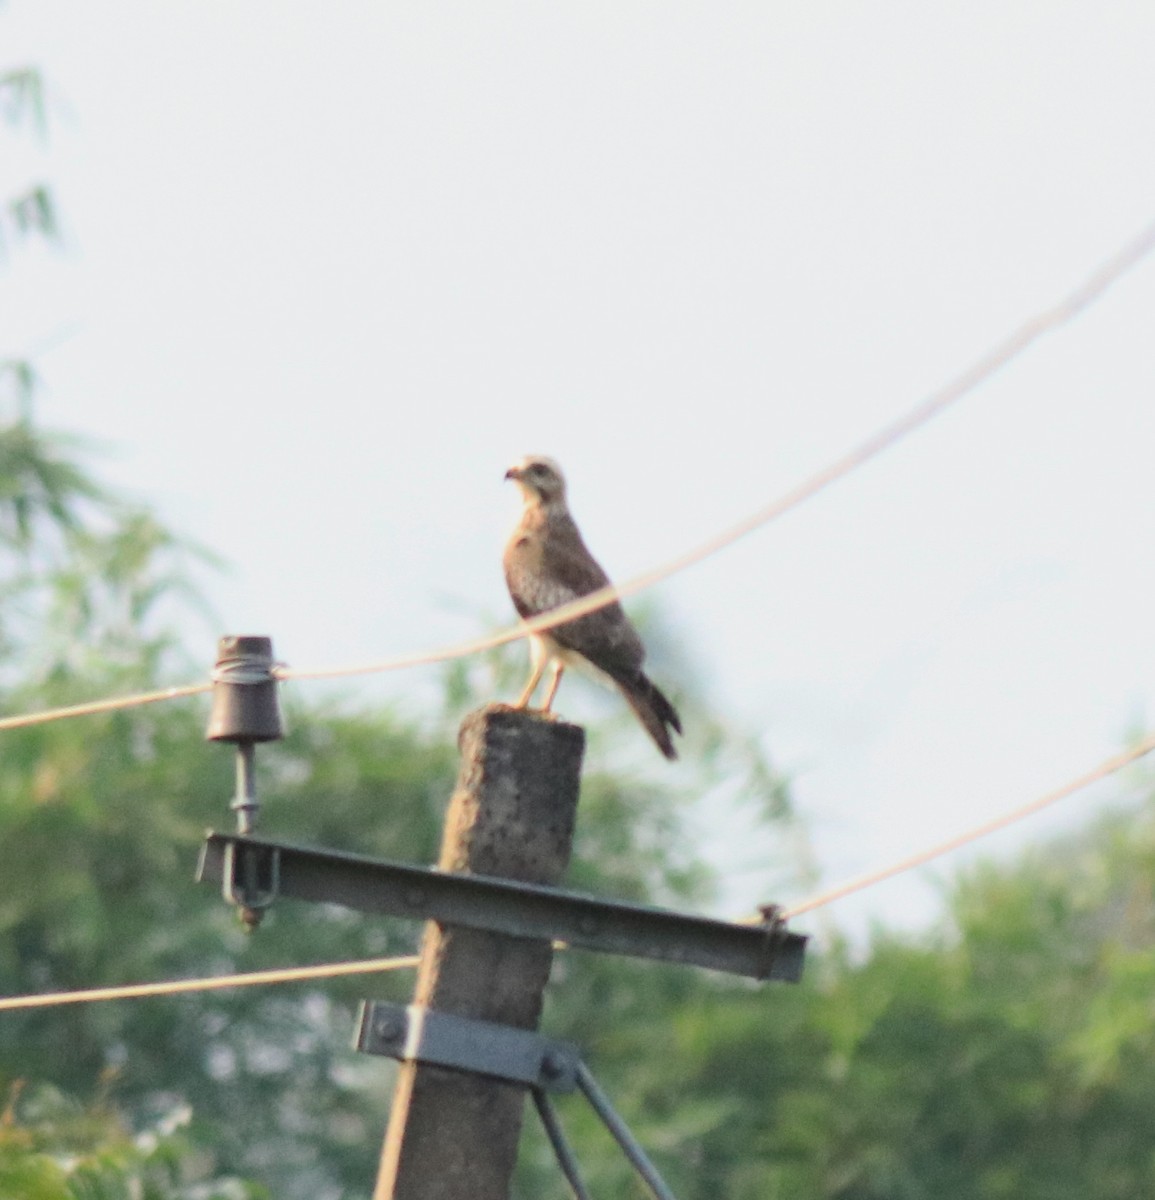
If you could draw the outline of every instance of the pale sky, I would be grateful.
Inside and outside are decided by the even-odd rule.
[[[480,617],[510,618],[499,553],[517,506],[503,470],[526,451],[560,459],[586,539],[613,577],[626,578],[694,545],[789,488],[958,373],[1155,219],[1155,4],[1137,3],[347,3],[10,0],[0,11],[0,69],[35,63],[49,81],[50,139],[0,129],[0,192],[49,179],[66,218],[66,250],[19,249],[0,276],[0,358],[46,344],[37,409],[44,424],[97,436],[110,448],[101,473],[233,564],[207,587],[226,631],[272,634],[279,656],[299,668],[386,658],[480,633]],[[794,782],[828,882],[877,866],[1049,789],[1117,750],[1127,733],[1155,718],[1151,452],[1155,421],[1155,260],[925,431],[776,524],[659,588],[656,598],[705,671],[713,703],[754,730]],[[938,911],[930,874],[887,885],[831,911],[841,922],[922,925]],[[773,897],[739,823],[726,816],[709,851],[731,873],[727,913]],[[983,848],[1000,853],[1081,818],[1123,785],[1075,800]],[[432,675],[418,672],[363,685],[368,696],[428,696]]]

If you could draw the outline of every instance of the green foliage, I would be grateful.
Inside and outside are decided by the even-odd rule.
[[[0,71],[0,117],[15,126],[29,125],[39,136],[44,136],[47,129],[43,82],[40,72],[29,66]]]
[[[550,1017],[589,1049],[591,1063],[681,1199],[862,1200],[948,1196],[960,1200],[1126,1197],[1151,1194],[1155,1179],[1149,1132],[1155,1113],[1154,938],[1155,798],[1141,806],[1001,866],[982,864],[960,878],[949,899],[950,923],[936,933],[903,940],[880,934],[854,958],[841,954],[792,988],[761,989],[701,975],[635,966],[614,976],[608,963],[569,964]],[[644,1195],[612,1145],[577,1101],[559,1105],[594,1190],[620,1196]],[[519,1197],[546,1195],[553,1167],[545,1140],[531,1129],[521,1167]]]
[[[187,581],[190,563],[215,561],[212,556],[172,535],[148,511],[113,498],[74,458],[83,443],[38,429],[27,414],[0,428],[0,675],[9,685],[10,702],[21,705],[60,694],[79,699],[79,689],[144,686],[164,669],[176,645],[156,618],[168,605],[200,603]]]
[[[0,202],[0,251],[5,247],[7,230],[11,230],[19,240],[35,234],[51,241],[59,240],[59,221],[51,189],[45,183],[37,182]],[[48,133],[43,80],[39,71],[29,67],[0,70],[0,118],[16,129],[29,129],[42,139]]]
[[[37,184],[8,199],[7,207],[10,223],[19,236],[24,238],[36,233],[50,241],[59,238],[59,223],[54,200],[50,190],[45,184]]]
[[[44,1085],[29,1089],[18,1083],[11,1086],[7,1106],[0,1123],[0,1197],[24,1200],[266,1200],[268,1191],[233,1178],[207,1177],[204,1160],[193,1152],[178,1130],[187,1122],[187,1110],[179,1108],[151,1127],[132,1134],[116,1113],[100,1100],[86,1108]]]
[[[408,952],[416,931],[383,927],[328,907],[281,904],[256,935],[246,935],[214,889],[191,882],[204,827],[229,824],[230,750],[203,743],[204,709],[174,704],[13,733],[3,763],[5,795],[12,799],[3,816],[4,904],[0,912],[5,990],[53,990]],[[193,1104],[194,1130],[231,1169],[263,1170],[270,1160],[321,1196],[334,1162],[315,1165],[316,1143],[334,1137],[333,1161],[358,1146],[360,1177],[367,1171],[363,1138],[379,1137],[385,1088],[367,1089],[372,1064],[352,1062],[346,1048],[354,1002],[362,994],[402,994],[405,982],[384,978],[255,990],[12,1014],[0,1027],[0,1060],[11,1073],[43,1078],[80,1093],[105,1071],[115,1070],[115,1097],[138,1120],[176,1094]],[[320,719],[293,712],[294,731],[261,776],[269,823],[282,836],[376,853],[428,857],[452,774],[447,755],[379,719],[343,715]]]
[[[24,417],[0,430],[0,544],[14,553],[19,563],[26,563],[35,551],[37,557],[46,557],[57,548],[51,546],[53,535],[65,536],[76,531],[80,525],[82,506],[107,501],[105,494],[78,465],[65,456],[65,439],[44,434],[35,428],[30,419]],[[9,366],[17,388],[24,394],[34,386],[26,363],[14,363]]]

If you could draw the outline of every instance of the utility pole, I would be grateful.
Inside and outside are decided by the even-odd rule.
[[[561,1167],[576,1197],[587,1195],[548,1096],[580,1089],[657,1200],[673,1195],[583,1063],[577,1046],[537,1034],[555,939],[588,950],[681,963],[755,979],[797,982],[802,972],[806,937],[788,931],[775,905],[765,907],[760,923],[728,922],[559,889],[571,854],[584,744],[582,728],[496,703],[466,717],[460,731],[461,764],[436,869],[270,840],[254,832],[258,804],[253,766],[254,744],[280,737],[271,641],[266,637],[223,638],[214,677],[214,704],[207,737],[237,745],[237,833],[208,832],[197,869],[198,880],[217,883],[251,930],[278,896],[427,922],[414,1001],[408,1008],[381,1001],[363,1003],[355,1046],[362,1052],[394,1058],[401,1062],[374,1200],[507,1200],[527,1091],[532,1094]]]
[[[534,884],[557,885],[566,870],[571,852],[585,736],[582,728],[498,703],[467,716],[460,731],[461,769],[447,815],[439,867],[443,871],[490,876]],[[506,1200],[517,1153],[526,1088],[487,1076],[466,1074],[423,1062],[405,1061],[400,1066],[374,1200]],[[437,1011],[527,1030],[537,1030],[552,960],[551,942],[430,921],[426,926],[413,1004]]]

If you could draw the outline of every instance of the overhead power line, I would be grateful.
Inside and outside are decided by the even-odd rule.
[[[400,956],[339,963],[321,964],[307,967],[285,968],[231,975],[179,980],[0,998],[0,1011],[7,1011],[102,1001],[169,995],[252,986],[259,986],[351,975],[375,973],[415,967],[419,961],[417,956]]]
[[[858,876],[786,908],[778,914],[786,921],[920,867],[977,840],[1004,829],[1113,774],[1155,750],[1155,733],[1132,747],[1109,758],[1090,770],[1061,786],[1033,800],[952,837],[901,859],[890,865]],[[763,920],[761,916],[751,920]]]
[[[619,585],[610,585],[542,615],[487,636],[395,658],[352,665],[312,669],[275,666],[272,673],[281,680],[308,680],[378,673],[433,664],[490,650],[583,616],[620,599],[635,595],[706,559],[750,533],[780,517],[875,458],[955,404],[1048,333],[1071,321],[1155,249],[1154,223],[1095,270],[1058,303],[1032,317],[953,380],[793,489],[696,547]],[[71,717],[121,709],[202,693],[212,689],[208,682],[0,719],[0,731]]]
[[[62,719],[125,709],[205,693],[212,689],[212,683],[203,683],[175,687],[120,697],[115,697],[36,712],[0,718],[0,731],[21,728]]]
[[[700,545],[619,585],[610,585],[532,619],[483,638],[452,644],[433,651],[353,666],[313,669],[275,668],[275,672],[281,679],[320,679],[386,671],[431,664],[486,651],[596,611],[618,599],[637,594],[698,563],[759,528],[780,517],[875,458],[935,418],[996,373],[1045,334],[1071,321],[1155,248],[1155,223],[1101,265],[1057,304],[1033,316],[953,380],[801,484]]]

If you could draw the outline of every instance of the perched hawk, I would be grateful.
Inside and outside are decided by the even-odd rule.
[[[523,496],[523,514],[504,551],[504,571],[513,604],[522,618],[532,618],[595,591],[610,581],[587,549],[567,507],[564,477],[555,461],[542,456],[526,456],[507,471],[505,478],[515,480]],[[645,648],[619,603],[614,602],[594,612],[531,637],[532,671],[528,682],[515,707],[525,708],[549,663],[553,672],[542,711],[549,711],[566,665],[584,663],[619,689],[663,754],[671,760],[677,757],[669,729],[682,733],[677,711],[642,670]]]

